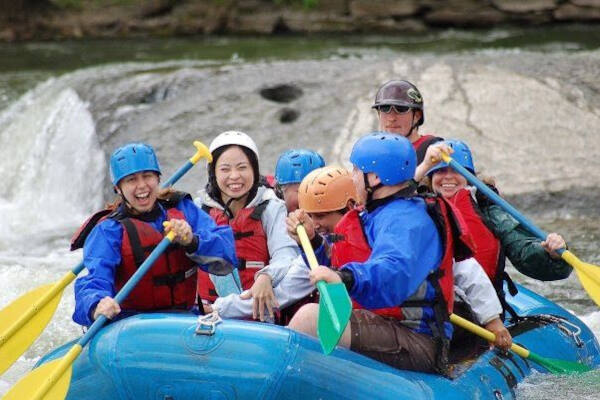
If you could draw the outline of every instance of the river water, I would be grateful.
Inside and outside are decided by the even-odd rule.
[[[600,144],[597,133],[600,122],[600,33],[589,27],[571,26],[541,30],[439,31],[425,35],[341,37],[219,38],[59,42],[0,45],[0,308],[38,285],[55,281],[79,262],[82,253],[68,251],[69,237],[81,222],[111,197],[106,161],[111,149],[130,140],[144,140],[155,146],[167,177],[194,152],[190,142],[198,138],[206,143],[220,131],[235,128],[251,133],[260,147],[262,172],[270,172],[279,153],[289,147],[307,146],[323,153],[328,161],[345,163],[354,138],[375,128],[375,117],[369,107],[378,84],[397,77],[413,80],[422,90],[426,106],[426,130],[469,141],[474,151],[478,169],[496,176],[501,189],[513,203],[546,230],[561,232],[579,258],[600,265],[600,205],[597,200],[600,177],[595,151]],[[73,302],[72,285],[66,289],[53,320],[35,344],[0,379],[0,395],[26,373],[43,353],[79,335],[82,330],[70,320]],[[533,375],[516,392],[523,399],[594,399],[600,396],[600,373],[595,372],[575,377]],[[575,312],[600,336],[600,311],[581,288],[575,275],[564,281],[543,283],[525,277],[510,269],[515,279]],[[195,193],[205,179],[203,167],[197,167],[177,184],[181,189]]]

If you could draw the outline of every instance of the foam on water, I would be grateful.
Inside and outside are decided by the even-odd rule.
[[[0,251],[13,251],[17,249],[31,248],[32,241],[39,244],[46,242],[49,237],[64,236],[65,232],[80,223],[90,211],[101,206],[101,192],[103,180],[98,178],[104,175],[106,167],[104,156],[98,144],[93,121],[86,104],[82,102],[75,91],[62,85],[60,81],[50,80],[27,94],[13,106],[3,112],[0,116],[0,159],[4,160],[0,166],[0,215],[11,216],[0,225]]]
[[[93,120],[87,106],[68,85],[68,79],[50,79],[27,93],[0,114],[0,177],[0,213],[3,217],[0,226],[0,309],[23,294],[41,285],[56,281],[81,260],[81,252],[69,253],[68,238],[90,212],[101,205],[101,187],[106,167],[103,153],[98,143]],[[61,302],[51,322],[39,339],[0,379],[0,394],[4,392],[30,369],[42,354],[76,336],[80,330],[70,319],[74,304],[71,285],[64,290]]]

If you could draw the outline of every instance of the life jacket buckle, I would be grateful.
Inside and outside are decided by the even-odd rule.
[[[218,309],[214,309],[210,314],[202,315],[198,317],[195,333],[199,335],[206,335],[210,336],[214,335],[216,329],[216,325],[223,322],[218,313]]]

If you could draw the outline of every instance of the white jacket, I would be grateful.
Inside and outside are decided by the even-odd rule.
[[[258,274],[266,273],[271,277],[273,286],[277,286],[286,274],[292,262],[300,253],[300,249],[296,243],[287,233],[285,220],[287,216],[287,210],[284,202],[277,197],[272,189],[260,185],[255,196],[246,207],[254,207],[266,200],[270,200],[261,217],[261,222],[267,238],[267,246],[269,251],[270,259],[269,264],[256,273]],[[193,200],[198,207],[205,205],[212,208],[217,208],[223,211],[223,206],[208,195],[205,190],[201,190],[198,197]],[[210,276],[213,281],[223,279],[232,279],[232,274],[225,277]]]
[[[502,311],[502,307],[491,281],[479,263],[473,257],[463,261],[455,263],[453,268],[454,278],[454,288],[457,299],[468,304],[472,310],[478,323],[484,325],[494,319],[499,317]],[[311,293],[315,288],[309,281],[309,268],[305,263],[302,256],[298,256],[293,262],[284,278],[274,288],[274,293],[279,303],[281,309],[293,304]],[[225,318],[251,318],[253,309],[253,299],[243,300],[236,294],[231,294],[225,297],[218,298],[214,304],[219,310],[219,314]]]

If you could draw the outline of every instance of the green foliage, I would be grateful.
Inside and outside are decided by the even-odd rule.
[[[143,4],[144,0],[50,0],[50,2],[61,8],[69,8],[82,9],[91,6],[100,7],[104,6],[127,5],[138,3]],[[315,7],[318,3],[319,0],[271,0],[276,4],[301,5],[307,9]],[[218,4],[224,3],[228,0],[211,0]],[[194,0],[197,1],[206,1],[204,0]]]
[[[277,4],[292,3],[296,3],[301,2],[302,4],[305,8],[311,8],[317,5],[318,4],[318,0],[272,0]]]
[[[81,9],[83,6],[83,1],[81,0],[51,0],[51,2],[60,8],[68,8]]]
[[[315,7],[318,4],[319,0],[270,0],[274,3],[280,5],[284,4],[295,5],[300,4],[305,8],[307,9]],[[225,3],[228,0],[212,0],[214,3],[221,4]]]
[[[138,3],[142,4],[144,0],[50,0],[50,2],[61,8],[69,8],[80,9],[92,7],[98,7],[120,5],[128,5]]]

